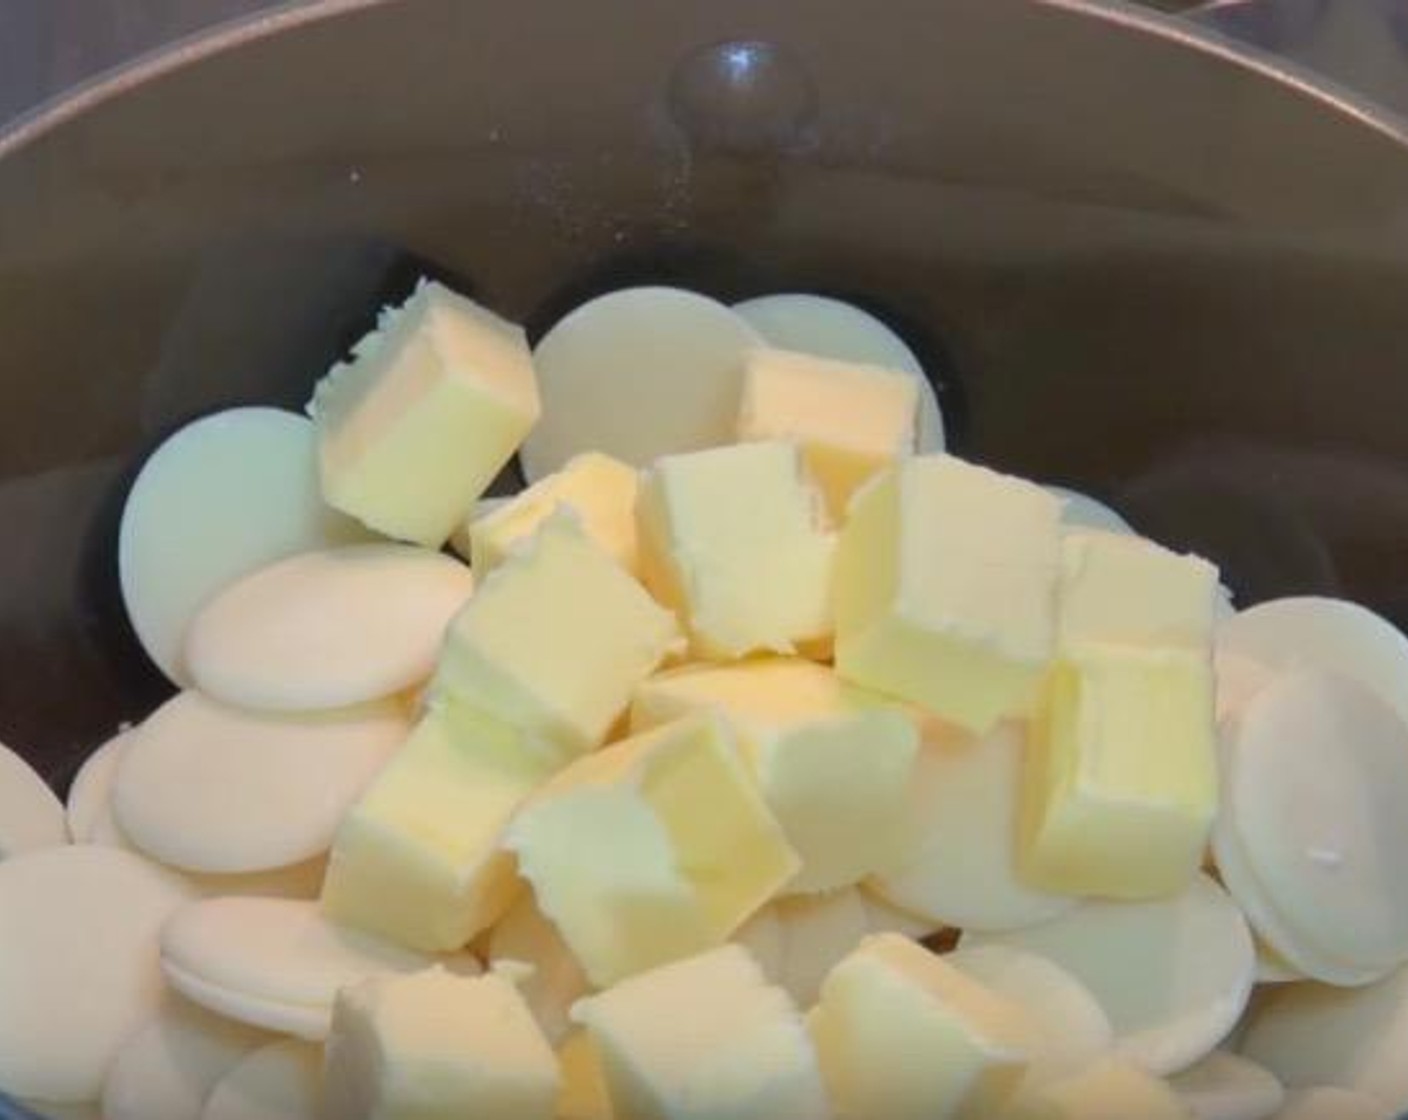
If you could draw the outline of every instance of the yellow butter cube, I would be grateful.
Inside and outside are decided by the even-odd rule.
[[[923,947],[896,933],[870,936],[830,972],[809,1021],[822,1069],[839,1115],[894,1120],[938,1120],[943,1117],[982,1120],[1000,1113],[1024,1074],[1036,1028],[1023,1008],[993,993]]]
[[[1107,1057],[1079,1073],[1046,1085],[1029,1096],[1025,1094],[1009,1113],[1010,1120],[1195,1120],[1195,1114],[1167,1083],[1126,1062]]]
[[[1197,556],[1176,554],[1144,538],[1098,531],[1069,532],[1063,539],[1061,576],[1058,591],[1058,655],[1073,654],[1093,645],[1127,645],[1207,653],[1211,647],[1218,579],[1217,568]]]
[[[914,450],[920,384],[911,373],[870,365],[836,361],[787,350],[757,347],[747,355],[737,432],[740,441],[787,439],[801,445],[806,466],[821,487],[834,521],[842,522],[851,494],[880,469]]]
[[[309,410],[315,422],[323,493],[329,504],[386,535],[434,547],[443,545],[540,416],[540,401],[524,330],[439,284],[423,281],[403,306],[384,313],[377,329],[355,345],[351,359],[334,367],[316,388]]]
[[[1055,594],[1060,555],[1059,502],[1041,487],[942,455],[910,458],[887,470],[857,495],[841,537],[836,570],[836,670],[844,679],[915,703],[945,719],[981,734],[1006,714],[1023,714],[1034,699],[1037,685],[1052,653],[1055,633]]]
[[[660,458],[644,477],[638,508],[642,564],[647,586],[686,623],[695,653],[703,657],[732,658],[755,652],[792,653],[801,644],[829,638],[832,628],[832,571],[836,537],[822,527],[820,497],[804,477],[800,453],[794,445],[780,442],[758,442]]]
[[[634,575],[638,570],[637,537],[635,521],[638,475],[635,469],[602,453],[590,452],[573,457],[564,467],[482,515],[478,511],[461,528],[454,541],[458,550],[470,561],[478,579],[504,560],[510,548],[529,537],[558,506],[568,504],[577,514],[585,533]]]
[[[561,1081],[556,1110],[557,1120],[613,1120],[614,1113],[599,1054],[591,1037],[585,1030],[577,1029],[567,1036],[557,1050]]]
[[[449,626],[433,685],[434,692],[450,695],[520,728],[548,754],[563,758],[596,748],[627,707],[632,691],[680,641],[676,621],[628,573],[585,534],[571,510],[559,509],[513,554],[479,583],[475,593]]]
[[[615,1115],[625,1120],[826,1120],[832,1115],[804,1021],[785,993],[767,983],[746,949],[730,945],[638,975],[577,1005],[573,1016],[586,1027],[600,1056]]]
[[[755,789],[722,723],[708,715],[686,718],[579,759],[547,784],[519,811],[505,842],[517,854],[520,872],[533,886],[540,910],[555,926],[593,983],[603,987],[632,974],[721,944],[798,869],[798,858]]]
[[[654,676],[636,688],[631,709],[631,730],[639,732],[699,710],[712,710],[722,715],[732,726],[762,794],[802,861],[801,871],[785,889],[792,893],[828,890],[856,883],[897,857],[902,838],[908,783],[918,749],[918,731],[909,716],[896,705],[840,681],[829,667],[793,658],[766,658],[723,666],[690,667]]]
[[[1218,799],[1211,668],[1206,658],[1182,652],[1105,648],[1061,663],[1052,674],[1042,707],[1035,720],[1023,781],[1018,865],[1029,883],[1055,892],[1123,899],[1152,898],[1179,892],[1192,880],[1201,863]]]
[[[498,919],[510,905],[517,887],[512,860],[499,845],[512,813],[545,777],[545,766],[526,750],[519,732],[487,715],[456,705],[445,705],[425,715],[408,740],[344,818],[336,834],[322,892],[322,908],[333,920],[376,933],[406,946],[427,951],[457,950]]]
[[[492,1117],[496,1120],[553,1120],[560,1078],[556,1057],[513,985],[502,976],[461,977],[437,968],[413,975],[375,977],[342,990],[337,997],[325,1059],[323,1115],[341,1120],[463,1120],[467,1117]]]

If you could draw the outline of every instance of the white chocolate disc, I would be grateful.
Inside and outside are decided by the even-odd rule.
[[[320,715],[265,717],[221,705],[191,691],[169,701],[135,731],[124,751],[114,787],[116,823],[136,847],[160,861],[185,870],[224,873],[272,870],[308,860],[328,850],[342,816],[409,733],[408,723],[399,705],[386,703]]]
[[[1199,874],[1182,895],[1147,902],[1090,901],[1042,925],[1003,934],[965,934],[959,946],[1006,945],[1048,957],[1089,988],[1109,1018],[1115,1035],[1115,1054],[1159,1076],[1184,1069],[1212,1051],[1231,1032],[1246,1004],[1254,978],[1255,954],[1250,929],[1231,898],[1215,882]]]
[[[164,990],[157,962],[158,934],[165,920],[189,898],[181,881],[128,852],[92,846],[68,846],[27,853],[0,863],[0,1092],[62,1103],[97,1100],[107,1069],[127,1036],[157,1011]]]
[[[1237,836],[1250,870],[1270,903],[1302,940],[1329,958],[1365,968],[1389,968],[1408,960],[1408,876],[1403,875],[1402,854],[1408,851],[1408,727],[1386,703],[1353,680],[1307,669],[1286,674],[1257,694],[1228,733],[1226,796],[1223,812]]]
[[[1401,1115],[1369,1095],[1335,1087],[1317,1087],[1298,1091],[1289,1095],[1283,1108],[1272,1116],[1272,1120],[1394,1120]]]
[[[1275,1113],[1285,1100],[1285,1091],[1275,1076],[1261,1066],[1243,1057],[1224,1050],[1217,1050],[1170,1079],[1170,1085],[1199,1120],[1263,1120]]]
[[[782,927],[783,949],[780,973],[771,979],[790,993],[799,1007],[810,1007],[816,1002],[823,981],[834,966],[852,951],[869,932],[869,916],[857,888],[849,887],[823,894],[787,896],[772,905]]]
[[[24,759],[7,747],[0,745],[0,861],[24,852],[68,844],[69,835],[64,807],[52,790]]]
[[[891,328],[870,313],[838,299],[807,293],[784,293],[753,298],[733,305],[733,310],[743,317],[770,346],[811,354],[818,357],[901,370],[915,376],[920,384],[920,402],[917,420],[917,448],[922,454],[945,450],[946,443],[944,425],[935,390],[916,355]]]
[[[144,464],[127,499],[120,526],[118,553],[119,574],[124,603],[137,635],[148,654],[169,678],[181,685],[189,680],[180,657],[186,626],[211,595],[250,572],[294,553],[367,537],[366,532],[322,503],[318,479],[312,422],[301,416],[277,408],[234,408],[194,421],[168,438]]]
[[[1309,596],[1273,600],[1252,606],[1220,624],[1216,636],[1216,650],[1244,656],[1275,672],[1312,668],[1336,673],[1355,680],[1381,696],[1408,723],[1408,637],[1386,620],[1364,607],[1346,600]]]
[[[1408,967],[1404,967],[1372,985],[1351,989],[1307,983],[1280,987],[1258,1000],[1240,1045],[1241,1051],[1276,1074],[1289,1088],[1302,1089],[1332,1084],[1375,1096],[1396,1111],[1408,1111],[1408,1065],[1403,1059],[1408,1050]]]
[[[743,319],[722,304],[692,292],[666,287],[636,287],[609,293],[580,306],[557,323],[537,344],[533,356],[542,404],[542,417],[519,450],[524,473],[531,483],[555,471],[580,452],[599,451],[641,468],[660,456],[732,443],[741,394],[744,353],[762,341]]]
[[[104,818],[109,815],[112,789],[121,755],[130,731],[124,731],[107,741],[87,758],[74,778],[67,797],[66,814],[69,832],[74,843],[103,842],[95,836]]]
[[[441,553],[408,545],[386,543],[358,545],[297,555],[257,571],[215,595],[190,624],[185,645],[186,664],[198,689],[225,703],[264,711],[306,711],[344,707],[387,697],[426,681],[434,669],[447,624],[469,597],[473,585],[468,567]]]
[[[245,1055],[273,1040],[267,1034],[217,1016],[189,1002],[170,997],[156,1018],[126,1040],[108,1073],[103,1088],[102,1107],[104,1120],[197,1120],[212,1089]]]
[[[322,1047],[300,1040],[283,1040],[259,1049],[246,1057],[217,1083],[200,1116],[200,1120],[321,1120],[323,1061]]]
[[[994,944],[958,949],[943,958],[993,992],[1021,1006],[1032,1018],[1040,1032],[1022,1088],[1033,1089],[1054,1080],[1081,1072],[1110,1050],[1113,1044],[1113,1031],[1108,1018],[1093,994],[1082,983],[1048,958],[1005,945]]]
[[[1008,721],[980,740],[966,739],[956,744],[925,742],[916,759],[910,787],[906,841],[900,858],[867,881],[869,887],[892,903],[939,924],[977,930],[1006,930],[1036,924],[1071,909],[1076,900],[1031,888],[1019,879],[1016,864],[1017,812],[1024,735],[1022,725]]]

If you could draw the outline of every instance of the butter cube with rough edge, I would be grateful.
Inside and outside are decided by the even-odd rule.
[[[1066,533],[1062,541],[1061,576],[1058,591],[1058,656],[1073,655],[1090,646],[1117,645],[1180,650],[1210,654],[1219,575],[1216,567],[1197,556],[1176,554],[1145,538],[1092,530]]]
[[[918,749],[918,731],[908,714],[892,702],[840,681],[829,667],[797,658],[763,658],[723,666],[691,666],[653,676],[636,688],[631,707],[631,730],[636,733],[696,711],[713,710],[730,722],[765,800],[803,862],[797,877],[783,889],[789,893],[824,891],[854,884],[897,858],[903,838],[908,784]]]
[[[828,1120],[832,1113],[803,1018],[782,989],[768,985],[755,961],[742,946],[729,945],[640,974],[577,1004],[573,1017],[587,1029],[599,1056],[615,1115],[623,1120]]]
[[[828,359],[783,349],[757,348],[747,354],[737,430],[739,440],[790,439],[801,447],[805,464],[826,497],[833,521],[841,523],[853,492],[887,464],[914,451],[920,387],[912,373],[876,366]]]
[[[548,756],[560,762],[599,746],[628,705],[633,688],[681,644],[675,618],[585,533],[572,510],[560,507],[476,587],[476,592],[449,625],[431,690],[489,713],[518,728]]]
[[[996,995],[930,951],[899,934],[873,934],[831,971],[808,1022],[838,1116],[892,1120],[982,1120],[1001,1113],[1023,1078],[1036,1028],[1027,1013],[1018,1005]]]
[[[790,443],[766,441],[661,457],[643,478],[637,511],[644,580],[657,598],[677,612],[689,632],[693,650],[700,658],[727,659],[758,652],[790,653],[829,638],[833,628],[832,579],[836,537],[824,527],[820,496],[804,475],[800,451]]]
[[[836,669],[841,678],[909,701],[971,731],[983,733],[1004,716],[1026,714],[1053,651],[1060,548],[1060,502],[1039,486],[943,455],[908,458],[885,471],[855,495],[840,541],[836,567]]]
[[[1054,668],[1033,727],[1022,787],[1018,865],[1025,880],[1050,892],[1130,900],[1153,898],[1181,892],[1199,871],[1217,805],[1218,789],[1211,664],[1206,656],[1183,651],[1104,647],[1062,661]]]
[[[548,774],[543,762],[526,749],[519,731],[485,714],[454,704],[442,704],[426,713],[403,746],[344,817],[336,833],[321,896],[322,910],[335,921],[374,933],[423,952],[459,950],[501,917],[519,889],[512,858],[500,848],[502,836],[515,810]]]
[[[723,723],[707,714],[679,720],[581,758],[550,780],[521,808],[507,833],[505,844],[517,857],[520,874],[532,885],[540,910],[554,925],[594,985],[602,988],[633,974],[721,945],[797,871],[800,861],[752,783]]]
[[[383,534],[433,547],[444,544],[538,419],[541,404],[524,330],[440,284],[423,280],[404,305],[384,312],[375,331],[355,345],[350,360],[335,366],[317,385],[308,409],[315,423],[323,494],[329,504]]]
[[[468,1117],[491,1117],[495,1120],[553,1120],[560,1079],[557,1058],[510,980],[496,974],[466,978],[435,968],[411,975],[374,977],[340,991],[337,998],[325,1058],[323,1115],[335,1120],[463,1120]]]
[[[531,535],[554,510],[566,503],[576,512],[587,535],[633,574],[639,572],[635,511],[638,486],[637,470],[603,453],[587,452],[574,457],[560,469],[488,511],[476,510],[458,530],[452,542],[480,578],[501,563],[511,548]]]

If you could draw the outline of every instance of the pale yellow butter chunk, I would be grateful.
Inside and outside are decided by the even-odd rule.
[[[802,861],[801,871],[785,889],[789,892],[823,891],[853,884],[896,858],[903,838],[907,788],[918,747],[918,731],[909,716],[893,703],[840,681],[830,668],[799,658],[766,658],[722,666],[691,667],[654,676],[636,688],[631,709],[631,731],[642,731],[692,712],[712,709],[730,722],[762,794]]]
[[[588,452],[573,457],[560,469],[486,513],[477,512],[462,526],[453,543],[470,562],[479,579],[500,563],[515,544],[529,537],[558,506],[568,504],[577,513],[585,533],[633,574],[639,570],[635,513],[639,473],[632,467],[602,453]]]
[[[544,764],[525,748],[520,733],[490,716],[453,704],[442,704],[424,717],[403,747],[344,818],[336,835],[322,893],[322,908],[333,920],[376,933],[406,946],[426,951],[458,950],[505,913],[517,886],[512,860],[499,843],[512,814],[545,776]]]
[[[920,383],[911,373],[877,366],[831,360],[789,350],[756,347],[747,354],[737,431],[740,441],[786,439],[801,445],[806,466],[825,494],[832,517],[839,523],[855,490],[886,465],[914,450]]]
[[[646,585],[686,623],[695,653],[707,658],[732,658],[755,652],[792,653],[802,644],[827,639],[832,631],[832,576],[836,537],[824,528],[820,497],[804,475],[800,451],[788,442],[755,442],[660,458],[644,477],[637,512]]]
[[[908,458],[885,471],[855,496],[840,541],[836,569],[836,670],[843,679],[907,700],[974,732],[985,732],[1002,716],[1026,712],[1054,647],[1055,593],[1060,558],[1059,501],[1039,486],[943,455]]]
[[[334,367],[317,385],[309,409],[316,427],[323,494],[328,503],[385,535],[437,548],[445,542],[539,418],[540,405],[531,357],[522,328],[435,282],[422,282],[404,305],[384,312],[377,329],[354,346],[351,359]]]
[[[1195,1115],[1167,1083],[1126,1062],[1109,1058],[1094,1064],[1082,1072],[1049,1084],[1022,1100],[1007,1114],[1008,1120],[1195,1120]]]
[[[512,983],[498,974],[463,978],[437,968],[413,975],[374,978],[342,990],[337,999],[325,1057],[324,1114],[330,1120],[463,1120],[472,1116],[502,1120],[552,1120],[560,1079],[556,1057]]]
[[[1207,658],[1185,653],[1108,648],[1062,662],[1052,673],[1041,712],[1036,716],[1023,783],[1018,866],[1032,884],[1055,892],[1121,899],[1145,899],[1178,893],[1189,885],[1201,865],[1218,800],[1211,669]]]
[[[702,714],[672,723],[575,761],[534,795],[511,824],[505,845],[517,855],[520,873],[533,885],[540,910],[554,924],[594,985],[604,986],[641,971],[719,945],[798,871],[799,860],[753,785],[721,721]]]
[[[783,991],[769,985],[746,949],[729,945],[636,976],[577,1005],[573,1016],[586,1027],[598,1052],[615,1116],[622,1120],[825,1120],[832,1114],[803,1018]]]
[[[1058,644],[1061,654],[1074,653],[1089,646],[1110,644],[1186,650],[1207,655],[1211,648],[1215,600],[1220,581],[1216,567],[1196,556],[1177,554],[1141,537],[1098,531],[1069,532],[1062,540],[1062,564],[1058,598]]]
[[[585,533],[571,510],[560,509],[478,585],[477,591],[449,626],[433,685],[435,693],[450,695],[520,728],[550,755],[570,756],[596,748],[626,709],[633,689],[681,642],[675,618]]]
[[[1020,1006],[995,994],[920,945],[896,933],[869,936],[830,972],[808,1021],[832,1099],[840,1117],[894,1120],[939,1120],[995,1117],[1016,1089],[1028,1064],[1028,1051],[1037,1028]]]

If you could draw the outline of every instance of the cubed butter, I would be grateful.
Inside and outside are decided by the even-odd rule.
[[[839,1116],[893,1120],[941,1120],[998,1116],[1024,1074],[1035,1026],[1021,1007],[988,990],[925,948],[895,933],[872,935],[832,970],[808,1019],[821,1066]]]
[[[740,441],[779,439],[794,442],[801,446],[806,466],[823,491],[834,521],[841,523],[853,492],[883,467],[914,450],[920,383],[910,372],[863,364],[831,360],[789,350],[757,347],[747,355],[737,431]]]
[[[520,873],[533,885],[540,910],[555,925],[595,986],[606,986],[634,973],[720,945],[798,869],[799,860],[753,785],[724,725],[710,714],[674,722],[577,760],[532,796],[511,825],[505,843],[517,854]]]
[[[529,537],[558,506],[568,504],[576,512],[587,535],[633,574],[639,571],[635,511],[638,486],[638,471],[616,459],[595,451],[575,456],[559,470],[487,512],[477,509],[458,531],[452,543],[469,560],[478,579],[500,563],[515,544]]]
[[[335,921],[373,932],[412,948],[429,951],[457,950],[503,915],[517,888],[512,859],[499,845],[512,813],[546,775],[544,765],[525,749],[518,731],[485,714],[449,702],[430,711],[344,819],[337,831],[323,887],[322,908]]]
[[[623,568],[586,535],[572,510],[560,508],[545,521],[534,535],[479,583],[475,594],[449,625],[433,685],[435,693],[448,694],[520,728],[548,754],[564,758],[596,748],[628,706],[632,690],[680,643],[676,621]]]
[[[437,968],[408,976],[376,977],[342,990],[337,997],[325,1058],[324,1113],[330,1120],[463,1120],[468,1117],[491,1117],[495,1120],[553,1120],[560,1079],[557,1059],[513,984],[502,976],[460,977]]]
[[[1059,501],[1039,486],[943,455],[913,457],[892,466],[856,495],[840,540],[836,572],[836,670],[846,680],[913,702],[947,720],[981,734],[1006,714],[1023,714],[1032,702],[1054,646],[1056,582],[1060,565]]]
[[[695,654],[709,658],[732,658],[755,652],[792,653],[801,645],[826,640],[832,632],[832,580],[836,536],[824,528],[820,496],[805,477],[799,450],[790,443],[766,441],[662,457],[644,477],[637,510],[642,566],[647,586],[686,623]]]
[[[560,1075],[560,1086],[556,1110],[556,1120],[613,1120],[614,1114],[599,1054],[590,1035],[584,1029],[576,1029],[564,1039],[557,1051]]]
[[[756,963],[741,946],[729,945],[643,973],[578,1004],[573,1016],[586,1027],[599,1053],[615,1115],[623,1120],[823,1120],[832,1115],[803,1019],[784,992],[768,985]]]
[[[1126,1062],[1109,1057],[1072,1076],[1048,1084],[1030,1096],[1024,1095],[1010,1113],[1010,1120],[1194,1120],[1195,1115],[1167,1083]]]
[[[309,410],[315,422],[323,493],[329,504],[386,535],[436,548],[445,542],[538,419],[541,405],[524,330],[438,283],[423,281],[403,306],[384,312],[376,330],[357,343],[348,362],[337,364],[317,386]]]
[[[1218,799],[1211,670],[1208,658],[1179,651],[1153,651],[1108,647],[1061,662],[1053,672],[1033,728],[1023,780],[1018,867],[1030,883],[1055,892],[1120,899],[1143,899],[1175,894],[1187,887],[1201,865]]]
[[[856,883],[897,857],[902,839],[907,786],[918,748],[918,730],[905,711],[885,699],[840,681],[829,667],[796,658],[765,658],[721,666],[690,667],[653,676],[636,688],[631,707],[631,727],[636,733],[697,711],[712,710],[722,715],[734,730],[760,790],[802,861],[801,871],[785,889],[791,893],[828,890]]]
[[[1119,645],[1182,650],[1207,655],[1211,647],[1215,597],[1219,585],[1217,568],[1197,556],[1177,554],[1141,537],[1092,530],[1067,533],[1062,541],[1062,562],[1058,596],[1058,655],[1076,654],[1093,645]]]

